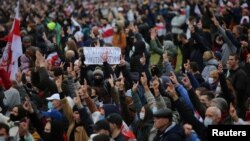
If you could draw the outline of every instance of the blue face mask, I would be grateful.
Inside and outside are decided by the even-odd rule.
[[[47,105],[49,110],[54,109],[54,107],[51,101],[49,101]]]
[[[5,137],[0,137],[0,141],[5,141]]]
[[[207,128],[208,126],[209,125],[213,125],[213,120],[211,118],[207,117],[205,117],[204,124]]]
[[[103,116],[102,114],[100,117],[99,115],[99,120],[104,120],[105,118],[104,114]]]

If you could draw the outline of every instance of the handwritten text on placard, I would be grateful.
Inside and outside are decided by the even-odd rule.
[[[83,50],[85,57],[85,62],[83,63],[88,64],[103,64],[103,60],[102,57],[104,53],[105,55],[105,52],[108,56],[108,63],[111,64],[118,64],[120,63],[121,49],[117,47],[84,47]]]

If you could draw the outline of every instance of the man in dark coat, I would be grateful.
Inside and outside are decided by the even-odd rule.
[[[245,103],[248,97],[247,90],[247,75],[245,71],[239,67],[239,63],[240,59],[238,55],[236,54],[231,54],[228,59],[227,66],[228,64],[228,73],[227,75],[229,79],[230,79],[233,86],[235,90],[237,98],[237,104],[238,109],[237,109],[239,112],[239,116],[242,118],[244,118],[244,116],[246,109],[244,106]]]
[[[154,112],[154,125],[157,130],[158,128],[158,132],[153,141],[181,141],[184,139],[184,135],[183,128],[171,120],[173,115],[171,110],[169,109],[161,109]]]

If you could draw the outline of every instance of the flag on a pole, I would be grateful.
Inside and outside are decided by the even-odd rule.
[[[3,55],[0,61],[0,67],[5,69],[8,73],[10,77],[11,80],[16,80],[16,74],[18,71],[18,59],[23,53],[22,49],[22,45],[20,33],[20,27],[19,8],[19,1],[15,10],[15,18],[11,29],[8,35],[7,42],[6,46],[4,50]]]

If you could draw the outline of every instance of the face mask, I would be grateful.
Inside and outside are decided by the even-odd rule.
[[[208,79],[208,83],[211,84],[215,83],[214,82],[214,79],[210,77]]]
[[[221,93],[221,88],[222,87],[218,86],[216,87],[216,91],[214,91],[218,94]]]
[[[112,29],[115,31],[113,32],[118,32],[118,29],[116,28]]]
[[[26,76],[26,80],[27,82],[31,82],[31,77],[30,76]]]
[[[5,137],[0,137],[0,141],[5,141]]]
[[[48,106],[49,111],[50,110],[55,108],[54,107],[51,101],[49,101],[47,106]]]
[[[10,120],[13,121],[19,121],[21,118],[18,116],[16,116],[12,114],[10,114]]]
[[[207,128],[209,126],[207,125],[212,125],[213,124],[213,120],[211,118],[207,117],[205,117],[204,124]]]
[[[158,110],[157,107],[153,107],[152,110],[153,114],[154,113]]]
[[[141,112],[139,113],[139,117],[142,121],[145,117],[145,113]]]
[[[102,116],[99,116],[99,120],[105,120],[105,116],[104,115],[100,115]]]

